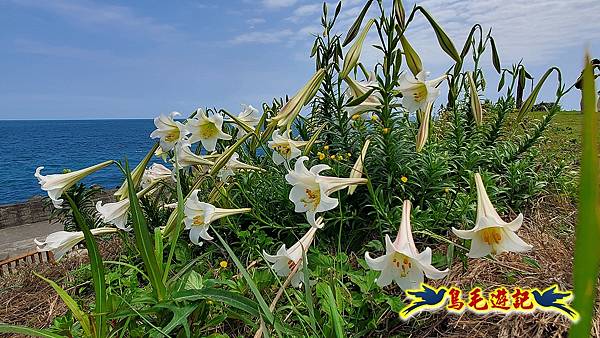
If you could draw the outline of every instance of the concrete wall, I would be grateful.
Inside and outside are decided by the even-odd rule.
[[[39,222],[49,219],[49,211],[44,209],[44,204],[41,196],[36,196],[24,203],[0,206],[0,229],[8,227]]]
[[[23,203],[7,205],[0,205],[0,229],[15,226],[34,223],[48,220],[50,209],[44,209],[44,204],[42,196],[35,196],[28,201]],[[114,201],[113,194],[115,190],[111,188],[110,190],[106,190],[99,194],[99,199],[106,203],[107,202]]]

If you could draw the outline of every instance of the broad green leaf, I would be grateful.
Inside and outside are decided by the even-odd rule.
[[[240,271],[245,279],[259,304],[262,314],[270,324],[274,323],[274,317],[272,313],[257,287],[252,278],[239,259],[230,247],[214,228],[211,227],[220,242],[224,247],[237,267]]]
[[[174,329],[181,325],[184,328],[186,337],[191,337],[188,316],[197,308],[197,304],[179,305],[168,303],[162,303],[157,305],[154,307],[161,308],[165,308],[169,310],[173,313],[173,316],[168,324],[160,330],[160,337],[164,337],[161,335],[171,333]]]
[[[74,216],[77,223],[83,232],[90,261],[92,275],[92,279],[95,293],[95,302],[96,306],[95,310],[95,329],[96,337],[105,337],[107,332],[106,313],[109,312],[105,281],[104,265],[96,241],[78,207],[69,195],[65,194],[66,197],[71,207]]]
[[[195,271],[192,270],[188,275],[186,281],[184,288],[186,290],[199,290],[203,288],[203,281],[202,276]]]
[[[35,329],[21,326],[4,324],[0,324],[0,333],[14,333],[21,334],[34,337],[55,338],[64,338],[64,336],[58,335],[43,329]]]
[[[591,332],[591,324],[596,307],[597,281],[600,259],[600,251],[598,251],[598,238],[600,238],[600,201],[598,157],[598,127],[597,123],[598,115],[596,111],[596,95],[593,71],[589,61],[589,55],[586,55],[582,87],[583,135],[579,193],[579,217],[575,232],[576,238],[573,276],[574,280],[574,308],[580,315],[579,321],[572,326],[569,333],[570,337],[589,337]]]
[[[356,19],[350,28],[346,35],[346,37],[342,44],[343,48],[347,45],[357,36],[359,31],[362,24],[362,22],[372,3],[372,0],[368,0]]]
[[[400,36],[400,40],[406,60],[407,65],[411,71],[415,76],[423,70],[422,62],[417,52],[413,48],[408,41],[404,35]]]
[[[84,312],[80,308],[75,301],[66,291],[53,281],[33,272],[36,276],[48,283],[57,293],[62,300],[69,309],[73,315],[79,322],[82,328],[87,335],[91,336],[95,336],[91,325],[89,316]]]

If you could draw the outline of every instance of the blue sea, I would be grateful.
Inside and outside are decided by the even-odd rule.
[[[153,120],[122,120],[55,120],[33,121],[0,121],[0,193],[0,205],[26,201],[36,195],[45,195],[34,176],[35,168],[43,165],[42,175],[60,173],[66,168],[76,170],[111,159],[118,160],[128,159],[132,168],[142,159],[155,142],[149,136],[154,128]],[[114,188],[122,184],[123,176],[119,169],[113,165],[88,176],[83,182],[87,184],[98,184],[106,188]]]

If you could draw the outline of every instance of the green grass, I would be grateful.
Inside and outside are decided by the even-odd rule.
[[[579,163],[581,151],[581,138],[583,119],[583,115],[578,111],[562,111],[554,117],[550,126],[545,134],[541,149],[547,151],[559,160],[565,160],[570,162]],[[543,112],[532,112],[530,116],[536,119],[540,119],[547,113]],[[598,117],[600,120],[600,113]]]

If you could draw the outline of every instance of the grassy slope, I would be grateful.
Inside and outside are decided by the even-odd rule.
[[[581,150],[581,135],[583,115],[578,111],[564,111],[557,114],[545,134],[545,139],[541,149],[549,152],[554,155],[558,159],[577,162],[578,164]],[[532,112],[531,116],[537,119],[541,119],[545,112]],[[600,113],[599,118],[600,121]]]

